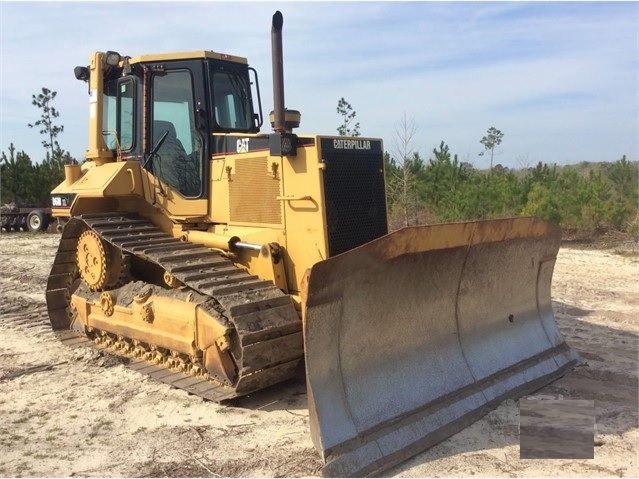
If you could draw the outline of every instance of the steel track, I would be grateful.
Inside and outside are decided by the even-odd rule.
[[[230,260],[203,246],[179,240],[161,230],[146,219],[134,214],[108,213],[83,215],[71,219],[65,227],[47,284],[46,297],[50,321],[56,336],[69,347],[86,346],[108,349],[102,344],[95,344],[84,332],[73,329],[70,302],[74,282],[77,282],[76,247],[78,238],[82,232],[91,229],[105,241],[120,249],[125,254],[129,254],[162,268],[189,288],[212,299],[201,307],[213,308],[234,327],[241,354],[235,358],[238,368],[238,377],[233,385],[225,385],[211,377],[190,375],[139,359],[131,359],[127,365],[132,369],[158,380],[210,400],[220,401],[247,394],[293,377],[303,357],[303,343],[300,318],[290,298],[270,281],[264,281],[234,266]]]

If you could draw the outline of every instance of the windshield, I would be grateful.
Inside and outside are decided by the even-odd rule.
[[[210,62],[211,86],[214,108],[214,119],[217,131],[255,131],[256,127],[253,112],[248,74],[248,70],[237,65],[220,61]]]

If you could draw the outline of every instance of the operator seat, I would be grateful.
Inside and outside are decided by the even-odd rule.
[[[166,132],[169,132],[160,150],[161,151],[168,144],[172,144],[181,149],[184,153],[186,155],[185,149],[180,141],[177,137],[176,131],[175,127],[173,123],[169,121],[159,120],[153,120],[153,137],[154,147]]]

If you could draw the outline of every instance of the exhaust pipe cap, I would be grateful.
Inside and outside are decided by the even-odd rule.
[[[272,23],[273,28],[277,30],[281,30],[283,26],[283,16],[282,14],[278,9],[273,16]]]

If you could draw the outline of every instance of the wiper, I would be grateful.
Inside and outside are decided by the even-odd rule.
[[[146,168],[150,163],[149,171],[153,174],[153,165],[152,161],[155,156],[165,140],[169,133],[168,129],[158,141],[155,146],[150,152],[142,165],[143,168]]]
[[[167,130],[158,141],[145,160],[142,165],[142,168],[146,169],[148,164],[149,167],[148,170],[151,174],[155,176],[154,168],[153,164],[153,160],[157,155],[157,153],[161,147],[170,132]],[[162,186],[162,182],[158,180],[157,184],[159,187],[161,196],[167,196]],[[153,203],[154,204],[156,203],[155,194],[155,190],[154,188]]]

